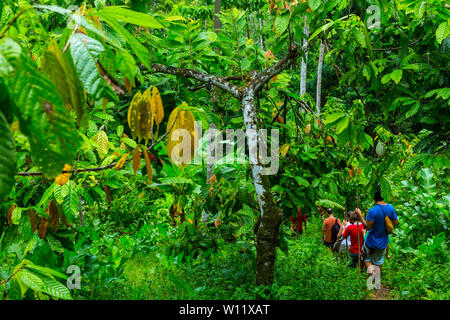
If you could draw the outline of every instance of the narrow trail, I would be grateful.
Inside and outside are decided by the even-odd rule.
[[[377,289],[376,295],[371,299],[374,300],[391,300],[390,288],[386,286],[381,285],[381,287],[378,291]]]

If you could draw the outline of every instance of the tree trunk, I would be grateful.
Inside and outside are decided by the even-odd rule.
[[[258,137],[257,114],[255,99],[256,95],[271,78],[284,70],[297,60],[299,56],[299,51],[296,45],[292,44],[286,56],[270,67],[255,76],[253,80],[247,85],[242,87],[238,87],[222,78],[217,76],[207,74],[196,70],[192,70],[167,66],[159,64],[152,64],[152,71],[158,73],[162,73],[182,76],[188,78],[192,78],[205,83],[209,83],[229,93],[241,102],[246,135],[253,181],[259,206],[260,213],[258,221],[260,225],[255,226],[255,231],[257,239],[256,244],[257,255],[256,260],[256,285],[269,285],[273,283],[274,269],[276,250],[276,242],[282,217],[281,210],[276,205],[272,195],[268,176],[264,174],[263,161],[257,154]],[[261,138],[260,143],[263,142]]]
[[[214,30],[216,33],[220,32],[221,26],[221,24],[220,19],[215,15],[220,13],[221,5],[221,0],[215,0],[214,11]]]
[[[263,22],[261,18],[257,18],[259,19],[260,33],[260,45],[262,50],[265,51],[264,40],[262,31],[263,27]]]
[[[245,131],[251,164],[252,176],[260,211],[260,225],[257,231],[257,238],[256,249],[257,253],[256,264],[256,285],[270,285],[273,281],[276,252],[276,242],[281,221],[281,211],[275,204],[271,190],[268,176],[262,174],[263,167],[258,156],[258,133],[255,98],[255,91],[251,89],[244,90],[242,100],[241,99],[245,127]]]
[[[324,56],[324,44],[322,40],[320,43],[320,49],[318,65],[317,77],[316,94],[316,113],[320,115],[321,101],[321,97],[322,77],[323,64]]]
[[[304,95],[306,93],[306,89],[307,69],[308,47],[308,43],[307,39],[309,36],[309,27],[307,23],[307,18],[305,15],[304,31],[305,39],[304,37],[303,42],[302,49],[305,54],[306,61],[304,60],[302,56],[301,64],[300,85],[300,96]]]

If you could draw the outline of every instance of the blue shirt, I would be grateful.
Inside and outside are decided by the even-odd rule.
[[[377,205],[371,208],[367,214],[366,221],[374,221],[374,224],[367,236],[366,241],[366,245],[371,248],[376,249],[385,249],[387,246],[389,241],[385,226],[384,217],[385,215],[389,217],[393,222],[398,219],[393,206],[389,204],[384,205]],[[383,209],[380,208],[383,207]]]

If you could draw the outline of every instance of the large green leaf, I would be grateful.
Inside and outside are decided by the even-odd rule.
[[[311,9],[313,11],[317,10],[320,6],[321,6],[322,2],[321,0],[309,0],[308,2]]]
[[[278,36],[280,36],[285,32],[289,25],[290,17],[291,16],[287,13],[284,14],[276,16],[274,23],[274,25],[275,31]]]
[[[67,193],[63,201],[62,207],[63,206],[64,213],[69,221],[69,222],[73,223],[74,221],[74,217],[78,211],[79,195],[78,197],[77,185],[71,180],[67,183],[68,185]]]
[[[19,63],[21,51],[21,47],[16,42],[9,38],[0,39],[0,77],[7,77],[12,74]]]
[[[113,18],[124,22],[142,26],[152,28],[164,28],[154,17],[148,14],[143,13],[130,10],[125,7],[121,6],[109,6],[101,9],[95,13],[100,16]]]
[[[0,111],[0,201],[7,195],[8,195],[14,183],[14,178],[16,171],[16,156],[14,150],[14,144],[10,128],[5,118]]]
[[[438,43],[441,44],[442,42],[446,37],[448,35],[450,31],[448,27],[448,23],[447,21],[443,21],[436,30],[435,35],[436,33],[436,38]]]
[[[59,282],[54,279],[49,277],[44,277],[43,280],[44,285],[43,292],[44,292],[56,298],[58,298],[68,300],[72,300],[72,297],[68,288]]]
[[[391,79],[397,84],[399,83],[402,78],[403,74],[403,70],[396,70],[391,73]]]
[[[47,177],[51,178],[57,175],[65,164],[71,162],[79,145],[79,141],[73,120],[68,115],[61,98],[53,83],[43,73],[39,72],[37,67],[33,60],[11,39],[1,39],[0,44],[0,54],[10,67],[1,69],[7,79],[8,90],[11,98],[17,108],[16,113],[20,121],[20,130],[28,136],[34,162],[39,166]]]
[[[344,116],[346,117],[341,118],[337,124],[336,127],[336,133],[339,134],[345,129],[347,128],[349,124],[350,118],[349,116]]]
[[[104,51],[104,47],[100,42],[81,33],[76,33],[71,38],[70,51],[80,80],[84,88],[88,94],[96,99],[99,99],[106,95],[111,98],[116,99],[115,94],[111,94],[112,90],[103,78],[97,68],[97,61],[100,54]]]
[[[48,50],[44,54],[42,62],[42,66],[43,72],[47,74],[56,87],[63,100],[64,104],[69,111],[73,108],[77,116],[77,123],[80,125],[86,110],[84,101],[82,98],[82,93],[79,81],[72,66],[55,41],[52,41],[49,46]]]
[[[45,286],[41,278],[35,274],[25,269],[21,269],[16,275],[16,279],[28,288],[29,288],[35,291],[41,292],[43,291]]]
[[[115,19],[107,15],[103,15],[100,11],[97,15],[114,29],[113,30],[119,34],[130,46],[131,48],[143,65],[150,69],[150,59],[148,51],[136,38]]]
[[[340,118],[344,116],[344,113],[340,112],[336,113],[329,114],[326,116],[324,121],[327,125],[335,122],[340,119]]]

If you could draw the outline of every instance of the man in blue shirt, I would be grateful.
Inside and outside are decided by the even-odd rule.
[[[393,206],[384,202],[382,197],[380,188],[378,185],[374,198],[376,205],[369,210],[366,219],[362,216],[361,210],[358,208],[354,211],[359,217],[366,230],[370,230],[365,241],[364,250],[368,253],[364,261],[369,274],[374,274],[375,272],[373,265],[379,266],[381,272],[385,251],[389,241],[385,225],[385,216],[388,216],[392,222],[394,226],[398,226],[398,218],[394,209]]]

